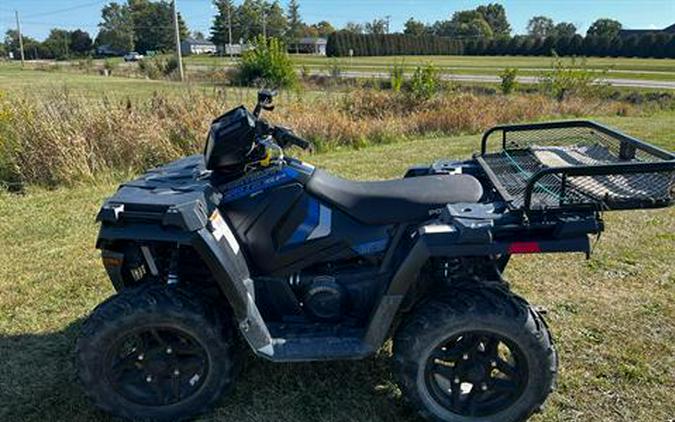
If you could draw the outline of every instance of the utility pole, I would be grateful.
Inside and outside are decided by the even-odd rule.
[[[391,15],[387,15],[386,18],[386,34],[389,34],[390,32],[390,23]]]
[[[24,51],[22,36],[18,10],[15,10],[15,14],[17,27],[18,37],[20,50],[21,66],[24,67],[25,58]]]
[[[185,78],[182,58],[179,28],[177,9],[176,0],[173,0],[173,13],[175,34],[176,48],[176,53],[178,62],[178,66],[180,81],[183,82]]]
[[[64,32],[64,45],[65,55],[66,59],[69,59],[69,50],[68,41],[68,37],[66,32]]]
[[[231,12],[231,8],[232,4],[228,0],[228,26],[229,46],[229,50],[231,62],[233,59],[233,55],[232,34],[232,27]]]

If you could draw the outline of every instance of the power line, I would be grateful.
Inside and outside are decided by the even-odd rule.
[[[34,17],[45,16],[49,16],[62,13],[80,9],[104,3],[107,3],[107,0],[98,0],[98,1],[86,3],[87,4],[82,4],[66,8],[33,14],[25,16],[29,18]]]

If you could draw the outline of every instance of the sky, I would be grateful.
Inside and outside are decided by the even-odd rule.
[[[595,19],[606,17],[618,20],[628,29],[648,29],[663,28],[675,23],[675,0],[513,0],[495,1],[504,5],[514,33],[525,33],[527,22],[532,16],[541,15],[552,17],[556,22],[565,21],[574,23],[582,34]],[[474,8],[481,4],[488,4],[490,0],[481,1],[465,0],[299,0],[301,13],[305,22],[310,23],[327,20],[339,28],[349,21],[362,22],[390,16],[391,31],[400,31],[409,17],[429,23],[442,19],[447,19],[454,11]],[[100,8],[110,0],[0,0],[0,31],[4,34],[7,30],[16,26],[14,11],[19,10],[23,34],[42,40],[48,35],[50,28],[83,29],[95,36],[100,18]],[[208,34],[214,12],[211,0],[177,0],[178,8],[190,28]],[[285,8],[289,0],[279,0]],[[244,0],[234,0],[238,4]]]

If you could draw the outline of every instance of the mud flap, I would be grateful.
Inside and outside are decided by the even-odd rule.
[[[255,302],[255,297],[253,281],[250,277],[247,264],[238,244],[227,223],[222,220],[215,224],[211,224],[211,230],[204,228],[196,231],[192,244],[209,268],[220,288],[227,298],[232,308],[243,336],[256,353],[271,357],[274,353],[271,336],[264,321],[261,316]]]

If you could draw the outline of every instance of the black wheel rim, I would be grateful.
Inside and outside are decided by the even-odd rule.
[[[171,327],[145,327],[139,328],[119,339],[108,352],[106,362],[106,377],[113,390],[129,401],[139,405],[152,406],[164,406],[174,404],[184,400],[195,394],[203,384],[208,373],[209,365],[208,356],[204,347],[191,335],[181,330]]]
[[[512,341],[495,333],[474,331],[461,333],[445,340],[434,349],[427,360],[425,368],[425,380],[428,390],[435,401],[451,412],[459,415],[479,417],[493,415],[513,405],[521,396],[526,386],[528,377],[526,361],[520,348]]]

